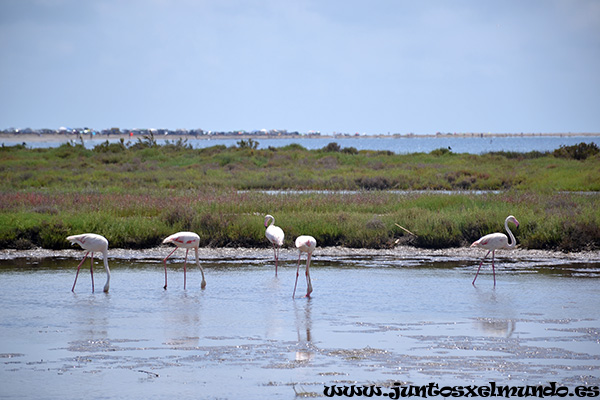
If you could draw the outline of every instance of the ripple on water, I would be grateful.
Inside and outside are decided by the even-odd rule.
[[[271,249],[246,251],[237,259],[233,250],[221,259],[214,254],[202,259],[208,284],[205,290],[200,289],[200,272],[192,264],[188,270],[188,289],[184,291],[181,258],[169,264],[169,290],[163,290],[164,276],[160,259],[111,258],[111,293],[90,292],[89,274],[80,274],[77,293],[70,293],[76,265],[73,258],[37,259],[34,266],[27,259],[17,258],[0,261],[0,277],[4,284],[0,295],[1,375],[12,377],[2,389],[9,397],[35,398],[39,387],[47,387],[49,398],[80,398],[84,395],[110,398],[203,395],[216,398],[294,397],[298,393],[323,393],[323,385],[403,382],[415,384],[467,384],[494,381],[506,384],[537,384],[553,380],[567,385],[600,384],[600,301],[597,295],[599,262],[564,258],[561,264],[544,257],[499,257],[495,289],[489,268],[483,271],[475,288],[471,284],[480,254],[424,252],[423,257],[397,252],[358,252],[334,248],[315,255],[311,272],[314,290],[312,298],[291,298],[296,268],[297,252],[284,250],[278,279],[274,277]]]

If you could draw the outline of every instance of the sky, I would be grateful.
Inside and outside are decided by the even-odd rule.
[[[433,134],[438,132],[545,133],[568,132],[600,132],[600,0],[185,0],[0,0],[0,129],[87,127],[98,130],[110,128],[202,129],[208,131],[283,129],[301,132],[380,134]]]

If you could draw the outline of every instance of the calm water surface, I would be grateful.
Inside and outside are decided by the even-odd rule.
[[[163,291],[164,275],[159,259],[137,261],[110,259],[112,277],[110,294],[101,292],[105,277],[101,263],[95,266],[96,293],[92,293],[89,272],[82,268],[75,293],[70,292],[78,260],[61,258],[0,260],[0,382],[0,398],[23,399],[137,398],[250,399],[268,398],[295,399],[297,394],[322,395],[325,385],[375,384],[389,387],[398,382],[425,386],[430,382],[453,385],[486,384],[491,380],[504,385],[543,384],[553,380],[567,386],[600,384],[600,263],[556,264],[500,256],[495,290],[489,265],[479,277],[477,288],[470,285],[477,266],[477,258],[430,261],[371,256],[333,257],[315,255],[311,272],[314,290],[312,298],[303,298],[307,285],[301,273],[296,298],[292,299],[296,253],[283,251],[279,277],[275,278],[269,250],[257,250],[256,256],[203,260],[207,283],[205,291],[199,288],[201,277],[195,266],[188,268],[187,290],[183,290],[182,258],[177,258],[169,266],[169,289]]]
[[[353,147],[359,150],[388,150],[400,154],[420,152],[430,152],[436,149],[450,147],[453,152],[477,154],[495,151],[513,151],[518,152],[541,151],[552,151],[562,146],[569,146],[583,142],[600,144],[600,136],[534,136],[512,137],[417,137],[363,137],[292,138],[274,139],[257,139],[260,149],[265,149],[271,147],[281,147],[296,143],[310,150],[320,149],[335,141],[342,147]],[[203,148],[218,145],[235,146],[239,139],[192,139],[187,140],[194,148]],[[46,147],[56,147],[68,141],[67,137],[59,141],[31,142],[26,144],[31,148]],[[98,138],[90,139],[86,137],[83,142],[86,147],[92,148],[98,144],[104,142],[107,138]],[[7,146],[23,143],[15,138],[11,140],[2,138],[2,143]],[[160,144],[165,144],[166,140],[160,138],[156,141]],[[110,142],[118,142],[118,139],[109,139]],[[72,141],[79,143],[78,139]],[[137,138],[131,142],[137,142]]]

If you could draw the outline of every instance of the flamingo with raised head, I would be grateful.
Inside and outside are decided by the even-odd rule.
[[[68,236],[66,240],[70,241],[72,245],[77,244],[87,251],[83,259],[78,265],[75,280],[72,289],[73,293],[76,284],[80,268],[90,252],[91,252],[91,265],[90,269],[92,285],[92,292],[94,292],[93,267],[93,258],[94,252],[102,252],[104,265],[107,275],[107,279],[103,291],[108,293],[110,280],[110,271],[107,258],[108,252],[108,240],[104,237],[100,235],[92,233],[90,233],[76,235]]]
[[[167,290],[167,269],[166,260],[179,248],[185,248],[186,252],[184,264],[184,291],[186,288],[186,274],[187,258],[189,249],[193,248],[195,251],[196,264],[200,269],[202,276],[201,288],[203,289],[206,287],[206,283],[203,269],[199,261],[199,246],[200,236],[193,232],[179,232],[169,236],[163,240],[163,244],[172,243],[176,246],[174,250],[165,257],[163,261],[165,270],[165,282],[164,289]]]
[[[313,290],[310,277],[309,270],[310,263],[312,254],[316,247],[316,240],[311,236],[303,235],[298,237],[295,241],[295,245],[299,251],[299,256],[298,261],[296,278],[293,295],[294,298],[297,285],[299,274],[300,259],[303,252],[307,253],[307,257],[306,272],[305,272],[307,283],[307,292],[305,297],[309,297]]]
[[[488,251],[481,261],[475,277],[472,283],[474,286],[484,259],[492,252],[492,265],[494,280],[494,287],[496,283],[494,261],[495,251],[501,249],[510,249],[516,247],[516,239],[508,226],[508,222],[513,222],[518,228],[519,223],[515,217],[510,214],[505,220],[504,226],[510,237],[511,242],[509,243],[508,237],[503,233],[492,233],[484,236],[473,243],[470,247],[480,247],[488,250]]]
[[[284,242],[284,233],[282,229],[274,224],[274,217],[271,215],[266,215],[264,221],[264,225],[266,228],[265,235],[270,242],[272,243],[274,252],[275,266],[276,267],[275,274],[277,276],[278,263],[279,255],[279,251]]]

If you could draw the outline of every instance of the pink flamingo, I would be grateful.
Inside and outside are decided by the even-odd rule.
[[[195,252],[196,264],[200,269],[202,276],[201,288],[203,289],[206,287],[206,283],[203,269],[199,262],[199,245],[200,237],[196,233],[190,232],[179,232],[169,236],[163,240],[163,244],[172,243],[177,247],[163,260],[165,271],[165,282],[164,289],[167,289],[167,269],[166,260],[179,248],[186,248],[186,254],[184,264],[184,291],[186,288],[186,274],[187,258],[189,249],[194,248]]]
[[[104,237],[100,235],[92,233],[87,233],[85,234],[73,235],[66,238],[72,245],[79,244],[83,249],[87,251],[83,259],[78,265],[75,280],[72,289],[73,293],[76,284],[80,268],[90,252],[91,252],[91,265],[90,269],[92,284],[92,292],[94,292],[93,267],[93,258],[94,252],[101,252],[103,255],[104,266],[107,273],[107,278],[103,291],[109,293],[110,271],[107,260],[108,248],[108,240]]]
[[[277,277],[278,260],[279,256],[279,251],[284,242],[284,233],[282,229],[274,224],[274,217],[271,215],[266,215],[264,221],[264,225],[267,229],[266,228],[265,234],[268,240],[272,243],[273,247],[274,253],[276,272]]]
[[[310,262],[312,254],[316,247],[316,240],[311,236],[302,235],[298,237],[295,241],[295,246],[299,249],[299,254],[297,270],[296,278],[293,295],[294,298],[299,274],[299,268],[301,255],[303,252],[307,253],[306,275],[307,283],[307,292],[305,297],[310,297],[311,292],[313,291],[310,278],[309,270]]]
[[[494,261],[495,251],[499,249],[510,249],[516,247],[516,240],[508,226],[508,222],[513,222],[518,228],[519,223],[514,216],[511,215],[506,218],[504,226],[510,237],[511,243],[509,244],[507,235],[500,233],[492,233],[484,236],[473,243],[470,247],[481,247],[488,250],[488,251],[481,261],[475,277],[472,283],[474,285],[483,262],[490,252],[492,253],[492,265],[494,280],[494,287],[496,283]]]

